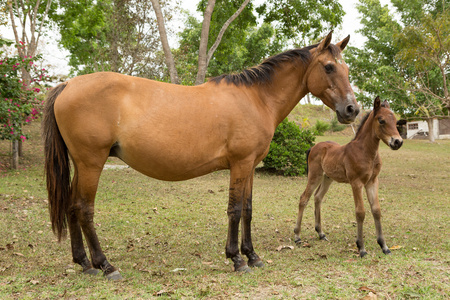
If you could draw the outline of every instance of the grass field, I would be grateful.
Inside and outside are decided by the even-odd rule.
[[[81,274],[81,267],[72,264],[69,239],[59,244],[50,230],[38,125],[29,128],[34,138],[26,144],[21,170],[5,171],[9,143],[0,141],[0,299],[146,299],[156,297],[179,299],[376,299],[448,299],[450,295],[450,240],[449,236],[450,212],[450,141],[427,142],[407,140],[399,151],[392,151],[382,144],[383,169],[380,178],[380,192],[383,227],[388,246],[392,248],[392,255],[385,256],[377,244],[373,220],[366,200],[365,240],[368,256],[358,259],[355,245],[356,227],[351,189],[348,185],[334,184],[327,195],[323,208],[323,228],[330,242],[320,241],[314,230],[313,201],[309,203],[304,216],[302,238],[305,242],[301,248],[294,245],[293,236],[298,200],[306,184],[305,177],[290,178],[257,173],[254,180],[253,237],[255,249],[265,262],[265,267],[248,274],[234,273],[224,253],[227,229],[228,170],[183,182],[162,182],[144,176],[129,168],[105,170],[102,175],[96,203],[95,223],[102,246],[110,262],[119,268],[125,279],[119,282],[109,282],[101,276],[92,277]],[[318,141],[331,139],[341,143],[349,142],[350,136],[319,137]],[[108,164],[122,164],[111,159]]]

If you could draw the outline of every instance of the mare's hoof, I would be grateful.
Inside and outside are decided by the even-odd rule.
[[[302,246],[301,245],[302,242],[300,238],[299,238],[295,240],[295,244],[298,246]]]
[[[235,270],[236,272],[243,273],[250,273],[252,272],[251,268],[247,265],[244,265]]]
[[[249,261],[248,264],[250,267],[256,267],[260,268],[264,267],[264,264],[262,260],[260,259],[258,259],[254,261]]]
[[[105,277],[109,280],[122,280],[123,278],[121,274],[117,270],[109,274],[105,275]]]
[[[368,254],[366,251],[361,251],[360,254],[361,259],[362,258]]]
[[[94,275],[94,276],[98,274],[100,271],[98,269],[92,268],[88,268],[90,269],[83,270],[83,273],[89,275]]]
[[[386,255],[390,255],[391,253],[390,249],[385,249],[387,250],[383,250],[383,253]]]

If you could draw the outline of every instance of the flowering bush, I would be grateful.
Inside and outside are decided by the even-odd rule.
[[[44,69],[39,69],[35,63],[40,57],[28,57],[22,58],[17,55],[7,57],[4,53],[0,52],[0,139],[15,140],[25,140],[29,137],[22,131],[22,126],[39,117],[43,103],[37,98],[41,90],[41,85],[46,78]],[[25,69],[31,78],[25,82],[22,78],[22,74]],[[22,42],[20,47],[26,47]]]

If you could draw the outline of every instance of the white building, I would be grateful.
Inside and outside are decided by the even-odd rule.
[[[427,121],[418,120],[416,121],[408,121],[406,125],[407,125],[407,139],[418,138],[422,136],[428,137],[429,133],[429,129]],[[435,139],[450,139],[450,118],[441,119],[433,118],[433,127],[434,135]]]

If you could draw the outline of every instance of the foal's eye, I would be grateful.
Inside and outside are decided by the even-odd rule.
[[[381,119],[378,119],[379,124],[383,125],[384,123],[385,125],[386,121],[380,118]]]
[[[334,65],[330,64],[328,64],[324,66],[326,73],[328,74],[334,71],[335,69]]]

